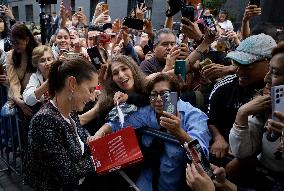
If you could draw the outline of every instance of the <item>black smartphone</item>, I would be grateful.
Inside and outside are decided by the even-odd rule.
[[[188,19],[192,22],[194,22],[194,7],[189,5],[184,5],[182,9],[181,8],[181,13],[182,17],[184,17]],[[184,20],[182,18],[181,22],[184,24],[189,24]]]
[[[250,3],[248,4],[253,5],[257,5],[255,6],[260,7],[260,0],[250,0]]]
[[[98,71],[100,69],[102,64],[104,63],[101,55],[97,46],[93,46],[95,47],[87,48],[87,52],[90,58],[92,63]]]
[[[125,17],[123,21],[123,25],[128,27],[129,28],[135,29],[138,30],[143,30],[144,23],[143,20],[133,18]]]
[[[177,115],[177,98],[178,100],[177,92],[168,92],[167,94],[166,92],[162,98],[163,100],[163,111],[165,111],[174,115]]]
[[[200,164],[204,170],[211,179],[214,179],[215,177],[215,176],[209,162],[204,153],[202,148],[199,143],[196,139],[192,141],[188,143],[189,142],[185,142],[184,144],[184,148],[190,161],[193,163],[198,164]]]
[[[0,75],[4,75],[4,65],[2,64],[0,64]]]
[[[112,29],[112,23],[105,23],[104,25],[103,23],[102,30],[105,31],[107,29]]]

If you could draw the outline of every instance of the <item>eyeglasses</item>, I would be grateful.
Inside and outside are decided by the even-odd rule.
[[[154,92],[156,91],[151,92],[149,97],[151,101],[156,101],[159,95],[162,99],[164,97],[172,91],[169,90],[165,90],[160,92]]]

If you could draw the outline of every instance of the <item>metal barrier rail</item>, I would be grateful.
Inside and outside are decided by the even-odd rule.
[[[5,164],[6,168],[0,169],[0,173],[1,172],[7,171],[10,175],[11,171],[12,171],[18,175],[22,175],[22,163],[23,159],[22,154],[22,144],[20,128],[20,123],[19,114],[17,110],[16,109],[16,113],[14,115],[10,115],[6,116],[5,117],[1,116],[0,123],[0,160]],[[2,108],[6,100],[2,98],[8,95],[5,94],[7,93],[4,88],[4,87],[1,86],[0,90],[0,94],[1,102],[0,109]],[[20,159],[17,165],[17,161],[19,155]],[[16,145],[16,144],[16,139],[18,143],[18,145]],[[8,143],[10,142],[11,144]],[[18,146],[18,151],[17,149]]]

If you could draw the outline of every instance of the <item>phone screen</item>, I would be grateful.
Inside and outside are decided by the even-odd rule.
[[[186,76],[186,64],[185,60],[176,60],[174,68],[174,71],[176,75],[181,75],[182,78],[185,82]]]
[[[123,23],[123,25],[128,27],[129,28],[135,29],[138,30],[143,30],[144,23],[143,20],[133,18],[125,17]]]
[[[204,23],[206,26],[207,28],[208,26],[209,30],[215,34],[217,32],[215,24],[215,21],[212,15],[206,16],[204,15],[203,17]]]
[[[177,92],[170,92],[166,93],[162,98],[163,100],[163,111],[165,111],[174,115],[177,115]]]
[[[188,143],[184,143],[184,147],[188,156],[188,157],[192,162],[196,164],[200,164],[209,177],[213,179],[215,177],[213,173],[213,171],[208,160],[205,155],[202,148],[199,143],[196,139]]]

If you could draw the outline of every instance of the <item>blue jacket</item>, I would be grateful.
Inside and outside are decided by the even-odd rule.
[[[158,184],[159,191],[181,191],[185,189],[180,185],[184,185],[185,181],[186,155],[184,149],[180,146],[175,145],[171,143],[165,143],[165,150],[164,154],[160,158],[160,169],[159,186]],[[211,136],[207,124],[208,117],[201,111],[190,104],[181,100],[179,100],[177,104],[177,109],[179,112],[181,120],[181,126],[193,139],[197,139],[203,149],[206,156],[208,157],[209,153],[208,149]],[[125,117],[124,128],[130,125],[135,128],[139,128],[145,126],[157,129],[161,128],[156,118],[156,114],[154,110],[151,106],[144,106],[146,107],[141,107],[135,112]],[[144,169],[141,173],[136,183],[139,188],[144,191],[152,191],[152,169]],[[121,128],[118,120],[114,119],[113,121],[108,121],[108,123],[112,128],[113,131],[117,131]],[[144,146],[148,146],[153,142],[153,138],[147,135],[142,136],[142,142]]]

